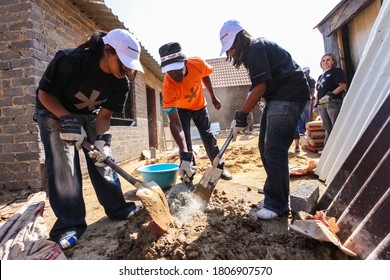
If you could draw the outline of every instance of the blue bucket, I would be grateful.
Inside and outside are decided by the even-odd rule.
[[[176,182],[179,165],[174,163],[161,163],[157,164],[154,164],[138,168],[137,170],[141,173],[142,177],[145,182],[149,182],[153,181],[158,184],[162,188],[169,188],[175,184]]]

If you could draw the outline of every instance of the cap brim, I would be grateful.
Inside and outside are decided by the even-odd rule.
[[[172,63],[162,67],[161,69],[163,74],[164,73],[165,73],[169,71],[182,69],[184,66],[184,61],[182,61],[178,62]]]
[[[117,51],[117,54],[121,62],[128,68],[136,70],[141,72],[144,73],[143,67],[142,66],[139,60],[137,60],[131,57],[125,55],[120,52]]]
[[[234,42],[235,38],[235,36],[229,40],[222,45],[220,56],[231,48]]]

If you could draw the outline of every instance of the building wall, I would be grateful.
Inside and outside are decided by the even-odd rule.
[[[47,65],[57,50],[68,47],[74,47],[85,41],[92,32],[102,29],[68,0],[1,0],[0,5],[1,9],[0,32],[0,121],[0,190],[10,190],[31,189],[38,190],[46,188],[43,147],[40,142],[38,127],[32,119],[35,109],[35,89]],[[141,150],[148,148],[148,142],[144,140],[148,138],[148,130],[144,128],[147,123],[146,114],[146,84],[159,90],[162,85],[147,68],[144,74],[140,73],[137,77],[135,85],[136,115],[137,127],[112,127],[114,154],[118,156],[117,162],[125,161],[138,156]],[[157,97],[157,106],[161,106]]]
[[[235,87],[219,88],[214,88],[214,92],[221,102],[223,107],[219,110],[216,110],[213,105],[209,93],[205,89],[205,94],[208,106],[208,111],[210,116],[211,122],[219,122],[221,129],[226,129],[230,128],[231,122],[233,120],[235,111],[240,110],[246,99],[249,91],[249,86],[239,86]],[[260,123],[261,112],[257,105],[253,111],[254,117],[254,123],[256,124]]]
[[[358,65],[363,52],[367,41],[370,35],[372,27],[378,15],[381,5],[381,0],[375,0],[363,10],[350,20],[348,24],[351,58],[355,70]]]

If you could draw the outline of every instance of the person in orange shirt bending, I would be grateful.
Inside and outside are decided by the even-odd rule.
[[[181,45],[176,42],[171,42],[160,47],[159,52],[161,59],[161,64],[162,72],[167,74],[164,78],[162,89],[163,105],[170,121],[170,129],[174,139],[179,148],[180,156],[180,165],[178,173],[182,180],[190,183],[196,171],[196,166],[194,166],[191,138],[191,121],[192,119],[199,132],[207,154],[211,162],[215,158],[219,151],[216,139],[212,133],[210,128],[211,124],[208,113],[203,88],[203,84],[209,93],[214,106],[218,111],[221,107],[221,103],[214,93],[209,75],[213,73],[213,68],[202,59],[198,57],[186,57],[182,52]],[[222,159],[218,167],[223,170],[221,179],[228,180],[232,179],[230,172],[224,168],[224,163]]]

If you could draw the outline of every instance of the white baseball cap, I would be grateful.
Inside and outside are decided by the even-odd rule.
[[[302,71],[305,73],[306,71],[310,71],[310,67],[304,66],[306,67],[303,67]]]
[[[127,30],[123,29],[115,29],[108,32],[106,36],[102,37],[104,44],[108,44],[114,48],[121,62],[128,68],[136,70],[142,72],[144,72],[143,68],[140,62],[140,52],[141,48],[139,43],[135,36]]]
[[[222,45],[222,47],[220,55],[221,55],[230,49],[234,42],[236,34],[243,30],[243,29],[240,24],[237,20],[230,20],[226,22],[225,22],[222,27],[220,31],[220,41]]]

